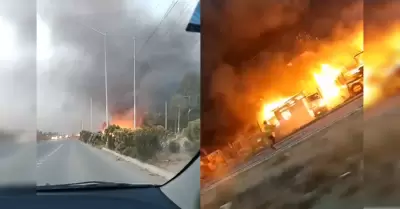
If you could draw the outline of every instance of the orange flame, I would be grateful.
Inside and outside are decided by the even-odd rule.
[[[386,30],[382,30],[381,28],[376,29],[370,34],[367,36],[374,36],[375,38],[366,42],[365,44],[366,48],[365,63],[366,68],[365,79],[366,86],[364,89],[364,99],[365,106],[370,106],[382,99],[384,99],[385,95],[390,96],[390,95],[399,93],[400,87],[399,59],[400,57],[400,22],[394,24]]]
[[[315,66],[322,62],[323,64],[317,69],[310,69],[312,77],[304,81],[304,87],[308,89],[298,89],[298,92],[305,91],[317,91],[318,88],[326,104],[330,106],[335,106],[342,100],[341,96],[342,86],[337,83],[336,81],[344,69],[349,68],[348,66],[357,67],[364,62],[361,56],[357,60],[357,64],[353,57],[353,56],[364,49],[364,44],[363,25],[361,22],[357,27],[350,31],[339,29],[337,31],[336,40],[328,43],[323,43],[315,53],[315,57],[311,56],[307,62],[313,62],[305,66]],[[270,120],[274,115],[272,110],[280,106],[288,100],[288,98],[276,99],[264,104],[263,108],[260,112],[260,118],[264,120]],[[304,54],[312,54],[310,53],[302,53],[304,58]],[[300,60],[303,56],[298,56]],[[287,65],[291,66],[292,62]]]
[[[263,105],[263,108],[261,112],[261,117],[259,118],[263,121],[268,121],[274,117],[274,113],[273,110],[284,104],[290,97],[286,97],[288,98],[283,98],[277,99],[277,100],[270,103],[267,103]]]
[[[337,78],[341,74],[341,70],[335,68],[330,65],[324,63],[321,67],[321,71],[318,73],[314,73],[314,77],[316,82],[323,97],[326,103],[329,104],[333,103],[340,95],[341,88],[340,87],[336,82]]]
[[[134,113],[133,109],[122,114],[113,114],[112,117],[110,124],[120,126],[121,128],[132,129],[133,129],[133,123]],[[138,120],[136,124],[136,128],[140,127],[142,125]],[[137,117],[137,119],[141,119],[139,118]]]

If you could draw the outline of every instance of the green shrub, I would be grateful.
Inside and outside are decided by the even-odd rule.
[[[196,119],[198,120],[191,121],[188,123],[188,127],[184,129],[184,135],[191,141],[199,141],[200,139],[200,119]]]
[[[88,143],[92,133],[88,131],[84,130],[83,129],[80,133],[80,135],[79,140],[85,143]]]
[[[167,130],[162,127],[146,127],[139,129],[135,130],[127,129],[122,128],[116,125],[111,125],[105,130],[103,135],[101,132],[97,133],[93,133],[86,131],[82,131],[80,139],[84,142],[90,144],[94,146],[105,146],[108,139],[108,144],[107,148],[118,152],[124,155],[139,159],[139,160],[146,161],[155,157],[158,152],[162,150],[162,143],[167,141],[167,140],[173,133]],[[179,143],[177,148],[170,148],[174,150],[174,151],[179,152]],[[172,146],[177,146],[175,145],[169,145]]]
[[[115,139],[113,141],[115,149],[118,152],[125,155],[127,153],[129,153],[129,155],[127,156],[136,157],[136,152],[135,135],[135,131],[134,131],[127,129],[121,129],[115,132],[114,133],[114,137]]]
[[[99,133],[92,133],[90,140],[90,144],[94,146],[105,146],[106,143],[105,138],[104,138],[102,133],[101,132]]]
[[[200,148],[200,141],[185,141],[184,143],[184,147],[186,151],[192,154],[198,152]]]
[[[167,140],[167,139],[172,133],[168,131],[161,127],[146,127],[139,129],[135,130],[127,129],[123,129],[117,126],[110,126],[105,132],[105,136],[108,137],[109,142],[108,147],[110,149],[112,148],[116,151],[122,154],[144,161],[148,160],[154,157],[162,148],[161,144]]]
[[[190,141],[185,141],[183,145],[183,147],[186,149],[184,150],[189,150],[191,148],[192,144]]]
[[[115,150],[115,145],[116,135],[115,137],[116,132],[120,131],[121,129],[122,128],[117,125],[111,125],[107,127],[104,132],[104,139],[106,143],[108,140],[107,148],[113,150]]]
[[[144,128],[136,131],[135,132],[134,137],[136,148],[137,158],[143,161],[149,160],[150,159],[154,157],[158,152],[162,150],[161,141],[165,140],[165,136],[163,132],[159,130],[152,128]]]
[[[170,152],[173,153],[179,153],[180,149],[180,145],[179,143],[175,141],[171,141],[168,146]]]

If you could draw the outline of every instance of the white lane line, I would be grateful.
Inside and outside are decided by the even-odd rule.
[[[60,149],[63,145],[62,143],[61,145],[60,145],[55,149],[47,155],[43,157],[44,158],[38,160],[36,164],[36,167],[38,167],[44,162],[52,155]]]

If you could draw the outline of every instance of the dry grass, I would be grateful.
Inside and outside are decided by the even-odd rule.
[[[362,113],[356,114],[333,126],[327,131],[314,136],[306,142],[293,148],[289,152],[279,155],[263,165],[264,173],[257,171],[260,176],[257,182],[240,194],[229,198],[232,202],[232,208],[254,208],[259,209],[266,208],[270,209],[279,208],[301,209],[312,208],[362,208],[363,204],[378,206],[400,204],[400,182],[400,153],[400,108],[396,107],[386,112],[370,117],[365,112],[365,121]],[[248,174],[238,178],[236,184],[240,181],[247,186],[250,178],[255,179],[254,174]]]

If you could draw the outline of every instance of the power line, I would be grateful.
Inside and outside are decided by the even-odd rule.
[[[161,20],[154,30],[148,37],[144,43],[138,51],[137,55],[140,55],[140,53],[145,46],[147,45],[150,40],[156,33],[161,26],[164,21],[168,16],[172,10],[177,4],[179,1],[180,0],[176,0],[168,9],[167,12],[166,12]]]

